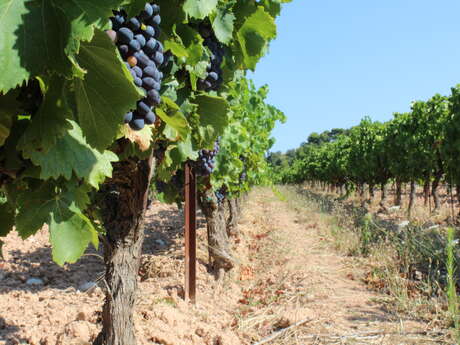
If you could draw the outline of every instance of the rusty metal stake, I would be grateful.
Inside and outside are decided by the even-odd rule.
[[[193,304],[196,302],[196,203],[196,178],[195,173],[189,163],[185,163],[185,168],[185,299]]]

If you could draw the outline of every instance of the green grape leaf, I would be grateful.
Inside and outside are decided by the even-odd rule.
[[[123,7],[123,8],[127,14],[128,18],[135,17],[133,16],[138,16],[141,11],[144,10],[144,9],[146,2],[145,0],[131,0],[129,4],[124,6]]]
[[[275,18],[276,17],[280,14],[281,10],[281,2],[278,2],[270,0],[262,0],[261,3],[264,7],[267,12],[270,13],[271,16]]]
[[[117,157],[114,153],[107,151],[101,153],[91,147],[87,144],[80,128],[75,122],[69,121],[73,128],[67,132],[67,134],[57,141],[55,145],[49,149],[47,153],[39,152],[32,152],[29,157],[33,163],[41,167],[41,172],[40,177],[45,180],[51,178],[59,179],[60,175],[70,181],[73,172],[79,178],[85,179],[87,183],[96,188],[104,181],[106,177],[111,177],[112,171],[112,167],[111,162],[117,161]]]
[[[185,20],[185,14],[183,10],[183,0],[156,0],[155,2],[160,6],[161,10],[161,16],[162,20],[161,25],[162,32],[163,32],[168,36],[173,36],[175,26],[180,23],[183,23]]]
[[[233,13],[219,9],[216,16],[212,22],[213,32],[214,30],[215,35],[220,42],[227,44],[231,41],[233,37],[233,33],[235,17]]]
[[[255,12],[248,18],[246,20],[239,30],[237,34],[244,61],[244,67],[254,70],[257,63],[264,54],[269,40],[275,38],[276,34],[276,25],[273,18],[265,11],[263,7],[259,6]]]
[[[189,159],[194,160],[198,159],[198,155],[197,151],[194,151],[190,135],[186,139],[177,143],[177,146],[173,147],[170,151],[170,156],[173,161],[181,163],[184,162]]]
[[[228,123],[228,104],[226,100],[220,97],[205,95],[199,95],[192,101],[198,105],[197,112],[199,116],[200,126],[199,131],[207,146],[213,145],[213,143],[219,135],[223,134],[224,130]]]
[[[71,119],[73,115],[71,110],[66,101],[63,91],[68,83],[65,79],[55,75],[48,82],[49,87],[44,96],[43,102],[37,113],[34,115],[31,123],[25,131],[19,142],[18,148],[24,151],[24,154],[27,158],[33,152],[37,152],[46,153],[56,142],[60,138],[73,126],[66,119]]]
[[[183,6],[184,12],[190,16],[199,19],[203,19],[211,13],[216,7],[218,0],[186,0]]]
[[[89,202],[88,192],[90,191],[90,187],[86,185],[76,187],[75,182],[69,185],[68,189],[63,189],[55,184],[51,181],[46,181],[32,189],[20,191],[16,196],[16,203],[18,207],[15,220],[16,229],[20,236],[24,239],[34,234],[46,223],[50,223],[52,214],[54,214],[54,220],[60,223],[72,218],[77,213],[81,213],[81,210],[85,209]]]
[[[2,76],[0,80],[0,92],[10,90],[23,82],[48,70],[52,70],[64,75],[76,75],[83,78],[84,71],[75,63],[75,57],[80,47],[80,41],[89,41],[93,35],[94,26],[101,28],[107,26],[111,10],[119,5],[121,1],[117,0],[103,0],[95,2],[90,0],[46,1],[14,0],[2,0],[0,4],[0,72]]]
[[[4,204],[0,204],[0,237],[4,237],[13,229],[15,217],[15,211],[13,207],[8,203],[2,203]]]
[[[136,101],[144,96],[134,85],[132,77],[118,55],[115,46],[104,32],[96,30],[93,40],[89,43],[82,43],[80,53],[77,60],[87,72],[84,80],[75,80],[75,91],[77,116],[78,122],[89,144],[101,151],[108,147],[114,140],[122,123],[124,114],[135,107]]]
[[[18,210],[15,222],[16,226],[16,230],[23,239],[25,239],[34,234],[47,222],[48,222],[50,213],[54,210],[59,209],[67,215],[70,202],[64,198],[56,195],[55,186],[51,183],[45,182],[36,189],[20,192],[17,196],[16,204],[18,205]]]
[[[62,266],[66,263],[74,263],[82,256],[90,242],[97,248],[98,246],[98,233],[88,218],[77,210],[77,212],[73,212],[70,216],[62,218],[60,212],[52,212],[50,216],[50,222],[49,226],[50,236],[50,241],[52,245],[52,255],[53,259],[57,264]]]
[[[177,135],[181,138],[186,138],[190,132],[190,127],[189,127],[186,119],[182,113],[177,105],[171,100],[167,97],[162,97],[162,107],[155,110],[156,113],[160,119],[177,132]]]
[[[177,28],[177,32],[180,36],[182,44],[187,49],[187,54],[186,63],[192,68],[201,61],[206,61],[207,64],[209,60],[209,56],[206,55],[206,52],[203,48],[203,40],[200,34],[194,29],[187,25],[179,25]]]
[[[0,92],[5,92],[15,87],[31,77],[45,71],[48,67],[58,71],[63,72],[71,65],[62,48],[61,34],[63,35],[63,24],[61,11],[53,6],[50,0],[41,2],[22,0],[5,0],[0,3],[0,75]]]
[[[164,47],[165,51],[170,50],[176,57],[181,58],[187,58],[189,57],[189,53],[187,49],[179,40],[169,39],[164,42]]]

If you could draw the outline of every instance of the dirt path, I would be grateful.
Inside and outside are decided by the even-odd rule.
[[[305,210],[310,221],[306,224],[299,221],[295,212],[287,207],[287,204],[275,199],[270,191],[265,191],[254,196],[249,202],[250,216],[254,223],[258,221],[271,232],[268,239],[272,241],[272,245],[262,244],[266,262],[277,255],[283,262],[283,266],[261,265],[270,274],[274,274],[274,269],[278,271],[275,275],[289,277],[291,281],[297,280],[301,282],[297,290],[304,290],[298,293],[296,302],[287,307],[296,318],[290,320],[291,324],[304,319],[311,319],[304,326],[298,327],[292,335],[271,343],[288,344],[431,344],[438,343],[425,324],[400,318],[390,310],[386,310],[376,301],[382,296],[367,289],[366,285],[359,279],[363,272],[353,264],[353,260],[336,254],[318,232],[318,228],[326,226],[319,214]]]
[[[220,283],[207,271],[206,230],[202,221],[198,234],[198,304],[191,307],[183,301],[183,261],[182,214],[175,207],[155,203],[148,214],[148,224],[141,271],[139,277],[140,287],[135,319],[139,344],[186,345],[252,345],[300,321],[306,321],[303,325],[290,328],[268,344],[304,345],[309,344],[437,344],[423,323],[405,320],[384,309],[375,301],[381,296],[368,290],[360,280],[361,272],[351,259],[336,254],[317,230],[326,225],[317,213],[307,210],[301,220],[286,202],[281,201],[268,189],[261,189],[252,193],[246,202],[240,225],[241,236],[233,240],[237,268]],[[86,293],[81,284],[95,281],[103,270],[102,262],[95,251],[78,263],[61,268],[51,262],[46,230],[42,232],[24,242],[13,234],[8,237],[4,247],[5,261],[0,263],[0,345],[26,344],[31,345],[88,345],[100,329],[100,312],[103,301],[102,284]],[[42,283],[34,285],[27,284],[28,278],[38,278]]]

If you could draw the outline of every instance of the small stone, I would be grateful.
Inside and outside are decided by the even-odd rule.
[[[26,284],[29,285],[44,285],[44,281],[42,279],[38,278],[29,278],[28,280],[27,278]]]
[[[393,206],[387,209],[390,211],[396,211],[401,209],[401,206]]]
[[[420,281],[423,279],[423,276],[422,272],[421,272],[417,270],[416,270],[414,274],[414,279]]]
[[[77,314],[76,319],[78,321],[88,321],[87,318],[87,316],[85,312],[81,311]]]
[[[198,328],[195,330],[195,334],[199,336],[199,337],[203,337],[205,336],[205,332],[202,328]]]
[[[410,221],[405,221],[401,222],[399,225],[398,223],[398,228],[400,229],[404,229],[406,227],[410,224]]]

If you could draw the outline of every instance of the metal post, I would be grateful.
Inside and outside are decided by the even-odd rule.
[[[196,178],[193,170],[189,163],[185,163],[185,168],[185,243],[185,300],[195,304],[196,299]]]

